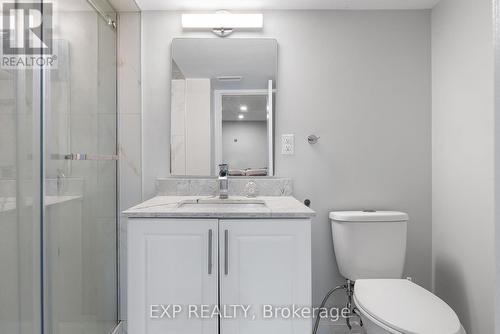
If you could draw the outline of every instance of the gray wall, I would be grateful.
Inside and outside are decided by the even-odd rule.
[[[309,198],[317,215],[313,222],[313,300],[317,305],[329,289],[343,280],[339,274],[334,257],[328,213],[332,210],[375,208],[406,211],[410,216],[406,274],[425,287],[431,288],[431,88],[430,11],[264,11],[265,27],[261,33],[234,33],[230,38],[262,36],[276,38],[279,44],[279,60],[278,91],[276,105],[276,175],[294,178],[295,196],[301,200]],[[182,32],[179,12],[143,12],[142,52],[143,56],[143,181],[144,199],[154,195],[154,180],[158,177],[167,177],[169,172],[169,108],[170,44],[173,37],[215,37],[210,33]],[[280,156],[279,135],[291,132],[296,135],[295,156]],[[322,137],[316,146],[308,145],[306,136],[313,133]]]
[[[267,122],[263,121],[223,121],[222,132],[222,157],[223,161],[229,163],[230,169],[262,168],[268,166],[268,147]]]
[[[433,259],[435,292],[456,310],[468,333],[483,334],[494,333],[494,286],[495,282],[494,241],[494,142],[495,138],[494,121],[494,70],[492,0],[443,0],[432,12],[433,107],[432,119],[433,211]]]

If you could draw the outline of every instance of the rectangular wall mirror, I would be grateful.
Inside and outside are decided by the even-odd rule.
[[[173,39],[172,46],[171,100],[171,140],[170,155],[171,176],[215,176],[218,172],[218,164],[225,163],[229,164],[230,176],[274,176],[274,147],[274,130],[277,66],[277,41],[273,39],[222,39],[210,38],[204,39]]]

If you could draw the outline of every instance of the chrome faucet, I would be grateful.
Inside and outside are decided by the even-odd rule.
[[[222,199],[227,199],[228,197],[228,179],[229,169],[228,164],[220,164],[219,167],[219,198]]]

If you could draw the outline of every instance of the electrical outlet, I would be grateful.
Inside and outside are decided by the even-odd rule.
[[[282,155],[293,155],[294,153],[294,135],[292,134],[283,134],[281,138],[282,145],[281,146],[281,151]]]

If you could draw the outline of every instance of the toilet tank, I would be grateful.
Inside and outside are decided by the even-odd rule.
[[[340,273],[346,278],[351,280],[362,279],[395,278],[402,278],[405,261],[408,214],[394,211],[339,211],[331,212],[329,216],[332,224],[332,232],[335,255]]]

